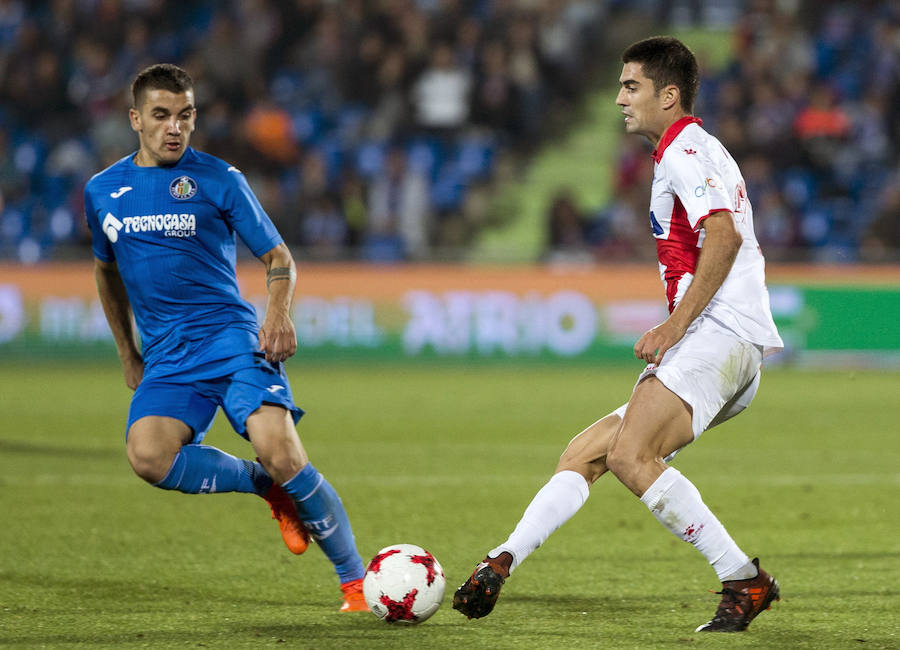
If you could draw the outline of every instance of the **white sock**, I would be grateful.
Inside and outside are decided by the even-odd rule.
[[[711,564],[720,580],[750,578],[756,575],[755,567],[728,534],[724,527],[704,503],[696,487],[675,468],[669,466],[647,490],[640,499],[651,511],[658,521],[676,536],[692,544]]]
[[[557,529],[574,515],[585,502],[590,493],[587,481],[577,472],[565,470],[554,475],[538,492],[530,503],[516,527],[506,542],[488,553],[488,557],[496,557],[503,552],[509,552],[513,557],[510,573],[529,555],[534,551]]]

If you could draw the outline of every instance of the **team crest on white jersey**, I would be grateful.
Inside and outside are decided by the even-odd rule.
[[[173,198],[181,200],[191,199],[196,193],[198,188],[197,183],[190,176],[180,176],[172,181],[169,188],[170,193]]]

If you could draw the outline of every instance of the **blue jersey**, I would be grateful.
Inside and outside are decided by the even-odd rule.
[[[258,349],[258,327],[255,309],[240,296],[235,270],[235,232],[258,258],[283,241],[239,170],[216,157],[188,148],[176,165],[165,167],[137,167],[131,154],[96,175],[85,186],[85,213],[92,233],[93,253],[100,261],[117,263],[141,336],[146,376],[162,377],[177,374],[199,376],[207,373],[208,364]]]

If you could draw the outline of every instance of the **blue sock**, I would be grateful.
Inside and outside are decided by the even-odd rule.
[[[282,486],[296,503],[300,519],[334,566],[341,583],[363,578],[365,569],[355,545],[355,541],[348,517],[341,501],[335,490],[311,464],[307,464],[304,468]]]
[[[167,475],[154,486],[169,490],[176,490],[190,494],[224,492],[239,492],[263,494],[272,486],[272,480],[263,468],[260,463],[237,458],[214,447],[197,444],[190,444],[182,447],[175,459]]]

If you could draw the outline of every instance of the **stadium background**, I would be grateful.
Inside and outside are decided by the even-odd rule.
[[[0,0],[0,514],[0,645],[20,647],[593,648],[897,648],[898,529],[900,341],[900,7],[896,2],[805,0],[244,0]],[[137,147],[126,120],[128,81],[141,66],[163,59],[184,64],[196,79],[199,119],[193,143],[239,166],[288,240],[300,269],[294,313],[302,348],[287,367],[297,400],[307,411],[299,430],[310,456],[341,492],[364,558],[397,541],[420,543],[441,559],[451,590],[504,534],[545,479],[572,433],[624,402],[640,366],[630,352],[635,337],[662,317],[664,306],[646,215],[651,166],[646,143],[624,136],[614,100],[621,48],[654,33],[675,33],[692,45],[703,64],[703,86],[696,111],[736,156],[747,181],[767,266],[773,309],[789,350],[771,363],[752,408],[680,454],[677,462],[735,536],[782,581],[784,599],[743,635],[703,640],[689,632],[712,613],[714,577],[692,548],[665,534],[626,490],[611,480],[595,487],[585,508],[518,571],[490,619],[466,622],[446,604],[427,624],[407,631],[338,615],[333,572],[315,549],[298,560],[287,554],[262,502],[237,495],[191,498],[146,487],[127,467],[121,432],[130,399],[95,293],[80,194],[89,176]],[[242,250],[239,271],[244,295],[258,305],[265,291],[260,266]],[[220,417],[206,440],[244,457],[248,449]]]
[[[127,120],[128,84],[136,69],[158,60],[184,64],[196,79],[199,118],[193,144],[240,166],[295,253],[301,273],[295,314],[305,355],[320,357],[461,356],[622,359],[632,340],[662,315],[646,222],[646,193],[652,171],[646,143],[622,135],[614,100],[620,48],[647,33],[669,32],[684,36],[702,61],[703,77],[697,112],[740,161],[754,206],[757,234],[767,256],[774,311],[790,345],[785,360],[896,364],[900,236],[900,16],[895,2],[714,1],[638,2],[403,0],[379,2],[273,1],[169,3],[151,0],[7,2],[0,7],[0,356],[110,353],[111,345],[92,287],[89,237],[83,217],[82,189],[90,175],[136,148]],[[256,302],[260,296],[252,262],[241,266],[242,281]]]

